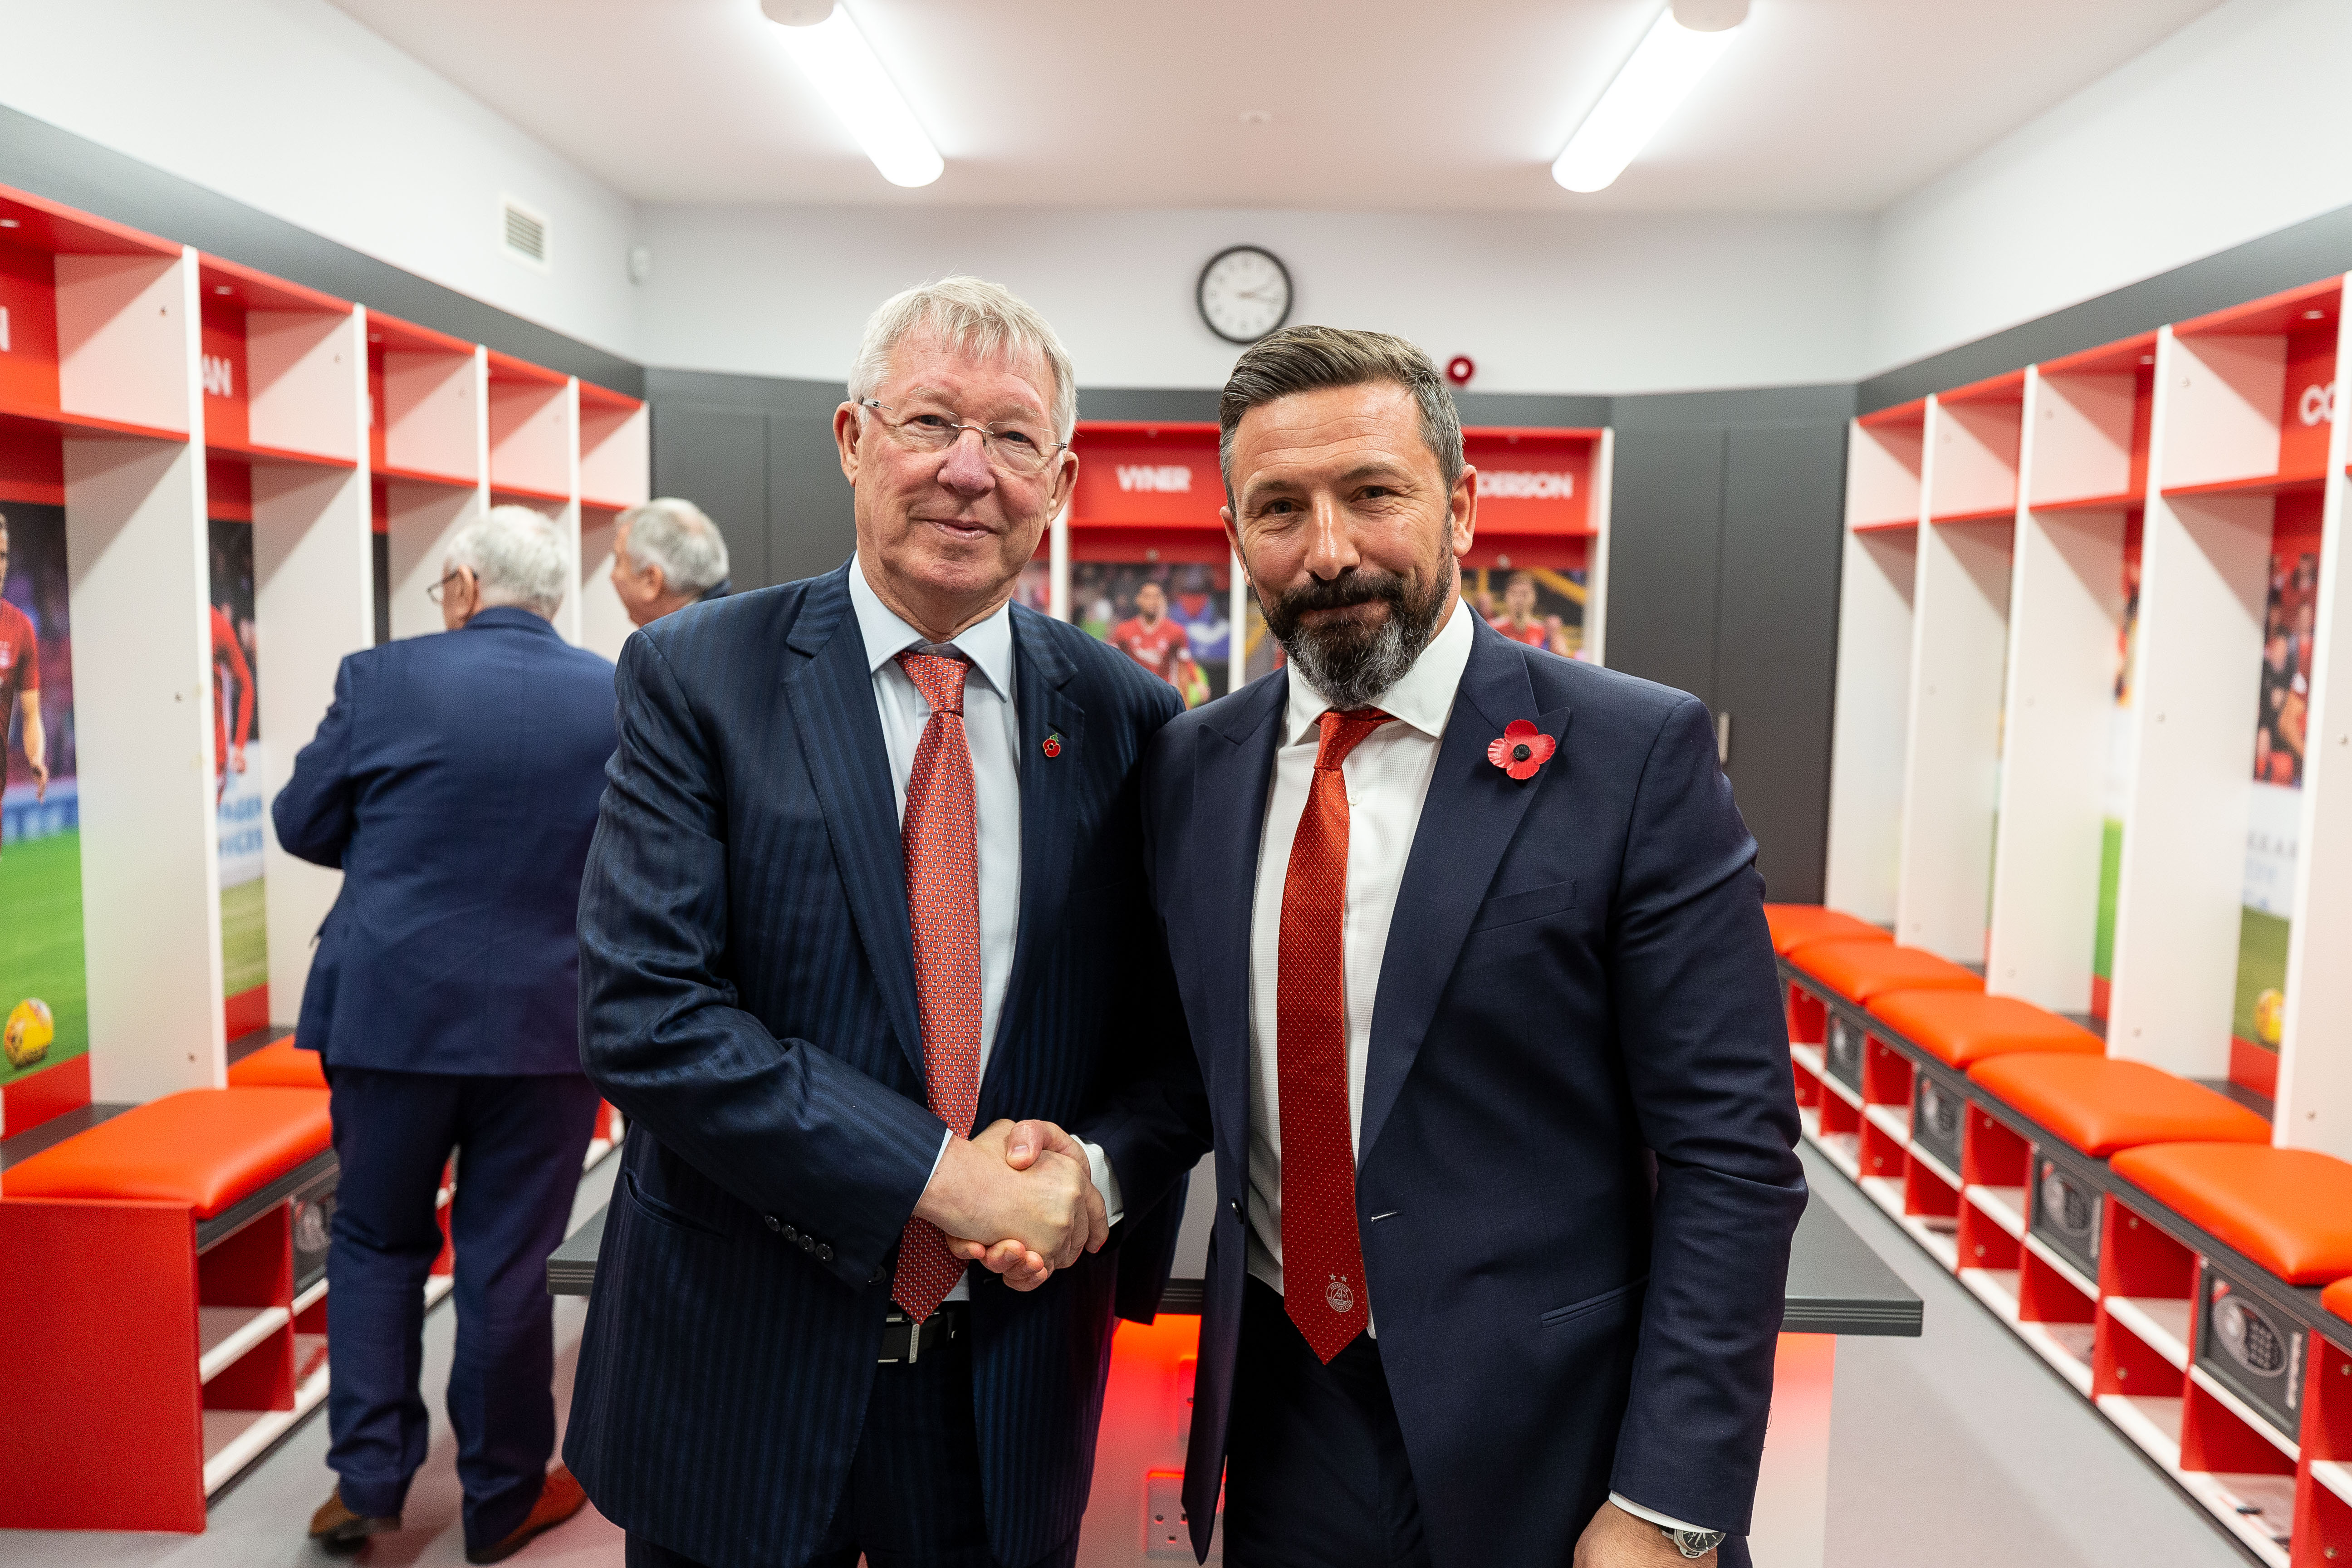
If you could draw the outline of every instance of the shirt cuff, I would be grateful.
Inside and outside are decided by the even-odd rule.
[[[930,1180],[936,1178],[940,1166],[943,1162],[946,1152],[952,1142],[954,1135],[951,1129],[944,1129],[940,1148],[926,1183],[927,1188]]]
[[[1123,1195],[1116,1175],[1100,1146],[1080,1138],[1079,1142],[1087,1153],[1091,1178],[1105,1205],[1108,1225],[1117,1225],[1124,1219]]]
[[[1711,1527],[1694,1524],[1642,1506],[1613,1491],[1609,1496],[1609,1501],[1621,1510],[1640,1519],[1669,1530],[1711,1532]]]

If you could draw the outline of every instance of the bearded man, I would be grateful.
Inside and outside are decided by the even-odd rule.
[[[1299,326],[1244,353],[1221,399],[1226,526],[1288,667],[1167,724],[1146,753],[1146,874],[1179,982],[1197,1068],[1082,1130],[1110,1152],[1109,1203],[1148,1201],[1214,1136],[1218,1192],[1184,1492],[1195,1548],[1205,1554],[1222,1479],[1229,1564],[1743,1564],[1781,1315],[1788,1244],[1806,1199],[1772,958],[1750,839],[1717,763],[1710,716],[1695,698],[1507,640],[1460,605],[1457,561],[1472,547],[1477,491],[1447,385],[1421,350],[1388,334]]]

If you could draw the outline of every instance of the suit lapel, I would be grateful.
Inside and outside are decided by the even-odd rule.
[[[814,584],[786,642],[803,656],[784,678],[788,700],[813,787],[820,801],[853,919],[892,1025],[919,1084],[926,1080],[896,800],[862,636],[850,605],[845,566]]]
[[[1376,994],[1361,1112],[1358,1163],[1369,1156],[1420,1048],[1474,917],[1532,800],[1569,766],[1563,751],[1529,780],[1514,781],[1486,756],[1488,745],[1512,720],[1533,718],[1541,732],[1562,741],[1571,714],[1566,706],[1538,715],[1525,652],[1482,624],[1478,626],[1400,888]]]
[[[1076,671],[1032,611],[1017,605],[1013,609],[1022,843],[1020,903],[1015,953],[1002,1006],[982,1092],[982,1124],[991,1121],[990,1089],[1008,1081],[1008,1048],[1016,1039],[1044,954],[1060,931],[1070,883],[1070,827],[1077,816],[1077,799],[1088,773],[1083,745],[1087,713],[1065,689]],[[1049,733],[1061,736],[1057,757],[1047,758],[1043,748]]]
[[[1203,725],[1195,741],[1193,807],[1185,841],[1161,847],[1161,879],[1167,882],[1181,866],[1192,905],[1184,911],[1197,935],[1199,963],[1191,989],[1201,1003],[1202,1031],[1195,1036],[1211,1089],[1213,1119],[1221,1146],[1246,1149],[1250,1044],[1251,935],[1260,847],[1287,695],[1286,668],[1244,690],[1228,720]]]

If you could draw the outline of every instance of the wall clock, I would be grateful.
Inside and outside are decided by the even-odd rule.
[[[1232,343],[1252,344],[1279,328],[1286,320],[1292,305],[1292,283],[1285,265],[1270,252],[1254,245],[1231,246],[1212,258],[1201,272],[1195,298],[1202,321],[1217,336]]]

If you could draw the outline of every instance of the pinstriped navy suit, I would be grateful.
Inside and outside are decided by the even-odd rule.
[[[580,914],[584,1065],[632,1124],[585,1331],[564,1455],[599,1509],[635,1535],[714,1568],[803,1563],[831,1522],[868,1410],[898,1239],[938,1157],[943,1125],[925,1105],[917,999],[893,786],[845,568],[823,577],[687,607],[630,638],[617,671],[621,739],[583,883]],[[1174,690],[1076,629],[1015,605],[1013,616],[1021,775],[1022,872],[1019,938],[978,1115],[1079,1121],[1129,1079],[1190,1056],[1142,879],[1137,772],[1148,739],[1181,708]],[[1114,1308],[1148,1318],[1166,1273],[1176,1204],[1135,1201],[1109,1247],[1024,1297],[982,1269],[972,1272],[972,1395],[990,1549],[1007,1568],[1031,1563],[1073,1537],[1087,1497]]]

